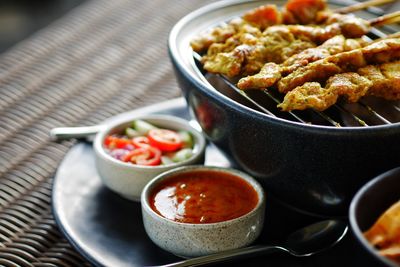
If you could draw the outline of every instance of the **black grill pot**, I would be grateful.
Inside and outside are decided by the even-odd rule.
[[[178,82],[191,112],[201,126],[207,138],[218,146],[238,167],[258,179],[264,187],[267,193],[285,204],[302,212],[319,216],[346,216],[351,199],[359,188],[373,177],[385,171],[400,165],[400,123],[396,122],[389,124],[364,127],[340,127],[317,125],[297,122],[259,112],[246,104],[216,90],[204,77],[197,67],[189,44],[190,38],[221,21],[227,20],[249,9],[265,3],[265,1],[224,1],[212,4],[189,14],[178,22],[171,31],[169,39],[169,51]]]

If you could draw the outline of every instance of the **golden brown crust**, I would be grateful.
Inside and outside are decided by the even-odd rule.
[[[369,65],[359,69],[355,72],[342,73],[334,75],[327,80],[325,87],[321,87],[321,83],[315,82],[307,82],[302,85],[295,88],[286,94],[282,103],[278,105],[283,111],[300,110],[311,108],[322,111],[328,108],[336,102],[339,96],[343,96],[350,102],[356,102],[362,97],[366,95],[372,95],[384,98],[390,100],[400,100],[400,61],[393,61],[395,62],[386,63],[379,65]]]

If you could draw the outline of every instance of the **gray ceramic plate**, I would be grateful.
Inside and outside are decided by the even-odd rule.
[[[82,142],[74,146],[66,156],[59,167],[54,180],[52,202],[53,214],[60,229],[73,246],[89,261],[97,266],[117,267],[162,265],[180,260],[180,258],[162,250],[152,243],[144,231],[141,214],[140,205],[122,198],[109,190],[102,185],[95,168],[93,151],[90,143]],[[357,255],[347,253],[353,250],[353,242],[348,236],[342,243],[323,253],[309,258],[295,258],[284,255],[272,255],[250,259],[243,262],[228,263],[227,266],[244,266],[259,266],[264,263],[270,266],[355,266],[357,261]],[[315,221],[315,218],[307,217],[281,205],[269,196],[267,191],[266,221],[262,235],[255,243],[276,243],[294,229]],[[126,116],[134,112],[141,113],[159,113],[176,115],[188,119],[186,103],[181,97],[170,101],[119,115]],[[208,144],[205,163],[222,166],[232,166],[214,145]]]

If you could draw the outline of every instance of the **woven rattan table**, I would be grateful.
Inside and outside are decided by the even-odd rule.
[[[61,161],[76,141],[52,142],[49,137],[49,129],[59,126],[75,126],[96,124],[116,114],[180,96],[180,91],[177,85],[167,53],[167,37],[172,26],[185,14],[212,1],[196,0],[184,1],[88,0],[42,30],[8,50],[0,56],[0,252],[0,266],[91,266],[64,238],[58,229],[51,212],[51,191],[54,175]]]
[[[76,126],[96,124],[114,115],[180,96],[180,91],[177,85],[167,53],[167,37],[172,26],[184,15],[212,1],[197,0],[153,1],[120,0],[88,0],[56,21],[0,55],[0,243],[0,266],[91,266],[66,240],[56,225],[51,209],[51,193],[54,175],[59,165],[76,140],[54,142],[49,139],[49,129],[60,126]]]

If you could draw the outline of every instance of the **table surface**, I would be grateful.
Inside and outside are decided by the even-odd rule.
[[[0,3],[0,43],[0,91],[0,266],[91,266],[88,262],[71,246],[58,229],[51,212],[51,192],[54,174],[67,152],[77,141],[52,142],[49,137],[49,129],[60,126],[75,126],[96,124],[116,114],[181,96],[167,53],[167,37],[172,26],[184,15],[212,1],[208,0],[145,1],[129,0],[102,0],[40,1],[40,7],[32,8],[32,2],[20,0],[8,5]]]

